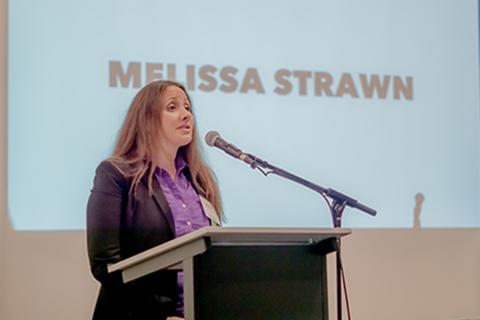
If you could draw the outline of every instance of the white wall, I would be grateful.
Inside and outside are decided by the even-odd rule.
[[[480,319],[480,229],[451,230],[355,230],[353,235],[344,243],[344,259],[348,275],[354,319],[369,320],[393,319],[397,320],[414,319]]]
[[[344,240],[344,261],[347,274],[353,320],[455,319],[480,319],[480,229],[458,230],[355,230],[353,234]],[[6,112],[7,6],[7,0],[0,0],[0,319],[5,320],[23,319],[75,320],[89,319],[95,298],[97,285],[89,274],[84,232],[15,232],[11,230],[8,220],[6,198]]]

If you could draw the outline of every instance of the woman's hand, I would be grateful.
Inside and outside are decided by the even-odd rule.
[[[174,317],[169,317],[165,320],[184,320],[184,318],[179,318],[181,317],[172,316]]]

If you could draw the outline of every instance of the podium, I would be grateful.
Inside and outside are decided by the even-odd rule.
[[[348,229],[296,228],[258,228],[206,227],[148,250],[109,266],[108,272],[120,271],[125,283],[157,271],[167,269],[184,270],[184,303],[186,320],[235,320],[239,319],[291,320],[328,319],[328,302],[326,256],[337,249],[337,240],[352,231]]]

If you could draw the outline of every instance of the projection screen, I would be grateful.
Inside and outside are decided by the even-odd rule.
[[[320,185],[336,189],[379,211],[375,218],[352,209],[346,209],[343,222],[346,227],[375,228],[447,228],[480,227],[479,1],[432,0],[418,1],[369,0],[355,1],[194,1],[110,0],[100,1],[16,0],[9,3],[8,150],[8,201],[10,218],[16,230],[76,230],[85,228],[85,209],[96,166],[110,155],[129,103],[140,87],[155,79],[172,79],[184,83],[191,94],[200,138],[210,130],[217,130],[227,140],[244,150]],[[275,176],[266,177],[220,151],[203,145],[205,156],[218,178],[228,226],[332,226],[330,214],[322,198],[310,190]]]

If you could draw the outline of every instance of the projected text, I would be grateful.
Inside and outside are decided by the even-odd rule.
[[[293,94],[304,96],[361,98],[374,99],[413,100],[414,96],[414,83],[413,76],[369,74],[364,73],[356,74],[345,72],[337,75],[326,71],[292,70],[284,68],[278,69],[271,75],[261,75],[257,68],[251,67],[243,69],[232,66],[219,67],[212,65],[204,65],[198,66],[190,64],[180,67],[175,64],[130,62],[123,64],[119,61],[109,61],[109,86],[115,88],[138,88],[151,81],[165,79],[183,82],[190,91],[198,90],[205,92],[219,91],[225,93],[246,93],[265,94],[267,90],[262,80],[265,76],[273,78],[275,85],[270,91],[276,94],[284,96]]]

